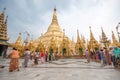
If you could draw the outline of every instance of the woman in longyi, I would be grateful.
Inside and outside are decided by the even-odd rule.
[[[19,54],[17,50],[18,49],[13,48],[12,52],[10,54],[10,59],[11,57],[9,68],[9,72],[15,71],[15,70],[19,71]]]

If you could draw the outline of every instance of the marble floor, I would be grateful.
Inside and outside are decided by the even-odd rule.
[[[42,64],[39,60],[39,64],[37,65],[33,65],[33,61],[30,61],[29,64],[28,68],[24,68],[22,67],[23,59],[20,59],[20,71],[10,72],[9,72],[8,68],[9,70],[9,59],[8,59],[6,60],[5,60],[4,64],[5,68],[1,68],[0,71],[0,80],[120,80],[120,70],[118,69],[114,69],[114,67],[113,66],[109,66],[109,65],[103,67],[100,63],[94,62],[86,63],[86,60],[84,59],[60,59],[56,61],[48,62]]]

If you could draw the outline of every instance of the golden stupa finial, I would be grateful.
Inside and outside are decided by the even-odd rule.
[[[6,8],[3,9],[6,10]]]
[[[116,46],[119,44],[119,43],[116,38],[113,31],[112,32],[112,37],[113,45]]]
[[[102,27],[101,26],[102,34],[102,38],[107,38],[105,33],[104,32]]]
[[[55,5],[54,10],[52,22],[51,24],[55,24],[58,25],[58,23],[56,11],[56,7]]]
[[[77,28],[77,42],[80,42],[79,30]]]
[[[21,32],[19,34],[21,37]]]
[[[55,31],[60,31],[61,33],[61,29],[58,23],[58,21],[56,11],[56,7],[54,7],[54,9],[52,21],[48,29],[48,32]]]
[[[91,26],[89,26],[89,27],[91,31]]]
[[[90,32],[90,40],[95,40],[95,39],[92,32],[91,27],[92,26],[89,26]]]
[[[79,30],[77,28],[77,37],[79,34]]]
[[[17,45],[21,45],[22,47],[22,44],[21,33],[19,33],[18,37],[15,43],[15,44],[17,48]]]
[[[54,11],[56,11],[56,6],[55,4]]]

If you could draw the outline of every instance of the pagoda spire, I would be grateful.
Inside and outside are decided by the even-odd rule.
[[[90,36],[89,47],[89,51],[90,49],[94,50],[98,49],[99,45],[98,47],[98,43],[94,37],[92,32],[91,27],[89,27],[90,29]]]
[[[116,46],[118,45],[118,42],[115,36],[113,30],[112,32],[112,37],[113,45]]]
[[[109,45],[107,44],[110,44],[110,40],[108,40],[106,35],[105,32],[104,32],[102,27],[101,26],[102,34],[101,39],[101,43],[102,43],[104,47],[109,48]]]
[[[28,49],[31,51],[35,51],[34,47],[35,48],[34,46],[34,41],[32,37],[28,45]],[[25,44],[25,46],[26,46],[26,45]]]
[[[21,33],[20,32],[16,41],[13,46],[14,47],[19,51],[20,56],[23,56],[24,51],[23,53],[24,49],[21,37]]]
[[[50,24],[54,24],[58,25],[58,23],[56,11],[56,7],[54,7],[54,11],[52,21],[52,23]]]
[[[95,40],[95,39],[92,32],[91,27],[92,26],[89,27],[90,31],[90,40]]]
[[[58,23],[58,21],[56,11],[56,6],[54,9],[52,21],[49,27],[47,32],[51,32],[52,34],[52,31],[57,31],[61,32],[61,29]]]
[[[79,30],[77,30],[77,42],[80,42]]]
[[[22,43],[21,34],[20,32],[18,36],[18,37],[15,43],[15,47],[17,47],[24,45]],[[20,46],[18,46],[18,45],[19,45]]]
[[[82,36],[82,42],[85,43],[86,43],[85,38],[86,37]]]
[[[101,26],[102,34],[102,39],[107,38],[105,32],[104,32],[102,27]]]

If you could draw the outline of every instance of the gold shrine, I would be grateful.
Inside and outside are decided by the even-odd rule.
[[[110,44],[111,46],[110,39],[109,41],[104,31],[103,32],[103,28],[101,26],[102,33],[102,37],[100,41],[102,43],[103,47],[105,47],[109,49]]]
[[[113,40],[112,46],[120,46],[120,44],[117,40],[115,36],[113,30],[112,33],[112,42]]]
[[[89,27],[90,29],[90,40],[87,44],[87,47],[88,49],[94,51],[92,50],[96,50],[100,49],[100,46],[98,42],[94,37],[92,32],[91,27]]]
[[[75,49],[76,53],[77,53],[82,56],[84,54],[85,50],[85,38],[81,36],[81,37],[80,39],[79,32],[77,29],[77,41],[75,47]]]
[[[50,53],[51,49],[53,53],[57,53],[55,52],[60,53],[64,53],[66,55],[70,55],[66,53],[69,53],[74,49],[71,47],[75,45],[73,44],[74,42],[69,39],[65,34],[65,32],[62,32],[61,28],[60,27],[57,19],[56,8],[54,8],[54,11],[52,21],[49,27],[48,28],[47,32],[45,34],[41,35],[39,39],[37,40],[38,42],[37,41],[38,45],[40,43],[44,46],[40,46],[45,48],[40,48],[45,50],[43,51],[49,51]]]

